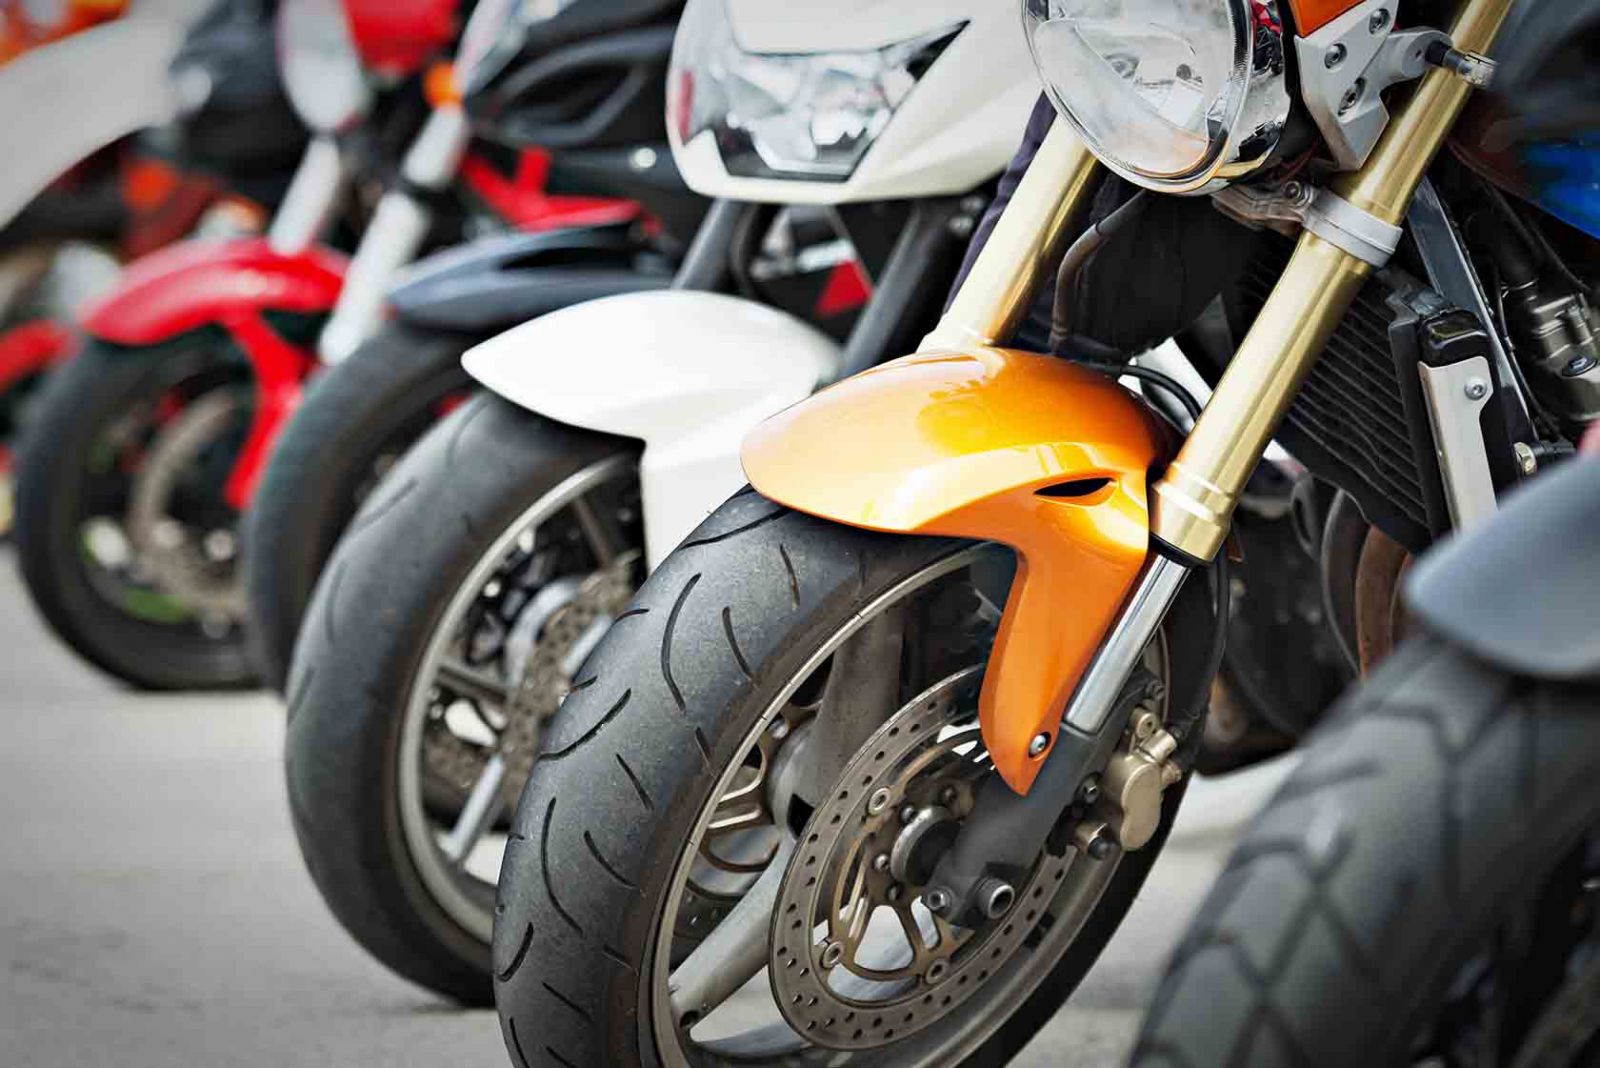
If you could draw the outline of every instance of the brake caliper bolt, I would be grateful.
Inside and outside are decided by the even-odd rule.
[[[941,914],[950,908],[951,900],[949,892],[942,887],[932,887],[923,893],[923,901],[931,913]]]
[[[842,961],[844,954],[844,946],[842,942],[831,941],[824,947],[820,957],[820,961],[823,967],[830,969],[835,967]]]
[[[1090,777],[1079,787],[1078,798],[1086,805],[1092,805],[1096,803],[1101,793],[1097,777]]]
[[[873,792],[868,801],[867,810],[869,815],[877,815],[889,806],[893,796],[888,788],[881,788]]]
[[[1514,454],[1520,471],[1524,476],[1531,477],[1538,472],[1539,465],[1537,455],[1531,446],[1524,442],[1516,442],[1513,447]]]
[[[939,795],[939,799],[941,804],[948,808],[954,805],[959,800],[959,792],[954,785],[943,787]]]
[[[1050,737],[1048,733],[1041,732],[1033,737],[1029,745],[1028,752],[1030,757],[1036,758],[1043,754],[1049,746],[1050,742]]]

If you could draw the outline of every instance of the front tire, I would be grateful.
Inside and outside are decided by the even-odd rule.
[[[510,718],[482,689],[499,678],[499,655],[461,671],[462,691],[443,695],[441,641],[451,641],[476,586],[499,581],[483,565],[517,549],[525,519],[590,474],[610,485],[634,483],[636,448],[626,441],[551,423],[490,394],[469,401],[428,432],[366,501],[328,563],[305,615],[290,674],[286,772],[293,822],[304,859],[321,893],[340,922],[361,945],[398,974],[464,1004],[486,1005],[492,997],[488,956],[495,858],[470,868],[471,856],[447,863],[430,819],[450,828],[470,799],[469,783],[435,785],[418,766],[431,738],[454,747],[474,777],[484,773],[485,751],[444,732],[446,718],[467,710],[487,720]],[[477,833],[493,832],[496,822],[490,816]]]
[[[224,340],[203,331],[156,347],[128,350],[94,340],[48,379],[20,443],[16,483],[16,542],[22,578],[45,620],[68,645],[95,666],[136,686],[156,690],[233,688],[255,682],[240,620],[232,610],[198,620],[186,602],[127,569],[138,564],[138,551],[129,548],[140,470],[158,450],[163,431],[204,405],[220,402],[221,433],[174,491],[207,529],[230,534],[237,519],[221,502],[221,481],[237,453],[250,396],[248,368]],[[225,562],[218,581],[231,587],[231,562]],[[109,547],[100,556],[94,547],[103,541]]]
[[[496,1001],[512,1062],[540,1068],[596,1064],[629,1066],[723,1063],[688,1032],[714,1018],[664,1009],[665,968],[678,968],[685,921],[672,907],[690,894],[678,877],[705,849],[696,839],[725,779],[750,765],[749,740],[795,735],[784,711],[811,688],[834,641],[883,605],[912,604],[918,620],[942,620],[931,633],[946,634],[967,614],[962,596],[946,601],[940,577],[969,568],[976,584],[981,555],[999,551],[952,539],[884,535],[838,525],[787,510],[746,489],[713,514],[656,571],[585,667],[583,680],[565,704],[519,805],[502,869],[494,942]],[[1061,928],[1071,943],[1048,942],[1040,957],[1018,950],[998,972],[978,975],[977,1018],[947,1015],[916,1035],[925,1063],[1002,1064],[1018,1051],[1075,988],[1116,928],[1159,852],[1182,790],[1173,789],[1159,835],[1145,850],[1123,857],[1083,918]],[[988,643],[908,641],[901,667],[917,680],[944,678],[951,669],[981,662]],[[761,1045],[764,1033],[751,1036],[750,1064],[910,1063],[905,1041],[853,1056],[810,1046],[797,1053]],[[782,785],[782,750],[770,757],[763,748],[760,767]],[[736,905],[711,917],[726,924],[757,891],[747,887]],[[776,828],[797,829],[779,806],[771,817]],[[899,680],[895,663],[883,662],[876,673]],[[714,926],[699,946],[714,945],[723,928]],[[930,655],[918,670],[917,649]]]
[[[1297,768],[1247,832],[1180,945],[1154,998],[1132,1062],[1139,1068],[1391,1065],[1404,1064],[1437,1022],[1446,996],[1459,987],[1463,966],[1508,918],[1538,895],[1552,870],[1600,821],[1600,793],[1594,786],[1595,753],[1600,752],[1600,688],[1530,682],[1507,676],[1438,641],[1422,638],[1400,649],[1313,738]],[[1483,1063],[1511,1063],[1510,1050],[1501,1058],[1482,1050]]]
[[[297,635],[318,575],[361,502],[382,472],[438,420],[446,403],[467,393],[472,382],[460,365],[460,356],[478,340],[474,335],[423,330],[392,324],[366,343],[346,360],[320,374],[280,436],[252,505],[244,543],[244,569],[253,650],[265,683],[283,692]]]

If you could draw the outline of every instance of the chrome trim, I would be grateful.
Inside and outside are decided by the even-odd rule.
[[[1150,563],[1078,685],[1068,705],[1063,725],[1083,734],[1092,735],[1099,731],[1128,678],[1154,638],[1190,571],[1188,567],[1167,556],[1152,553]]]

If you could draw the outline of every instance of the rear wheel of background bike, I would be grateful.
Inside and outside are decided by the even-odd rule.
[[[346,359],[318,376],[278,440],[247,519],[243,558],[252,647],[265,682],[281,691],[285,684],[297,634],[319,573],[361,502],[399,457],[468,392],[472,382],[460,366],[460,356],[479,339],[475,335],[422,330],[392,324]]]
[[[34,601],[57,634],[91,663],[138,686],[153,688],[209,688],[247,685],[254,680],[243,635],[243,594],[236,575],[238,514],[224,502],[223,489],[249,428],[253,402],[251,377],[245,360],[224,339],[208,330],[156,347],[128,350],[93,341],[49,379],[32,412],[18,452],[16,536],[21,572]]]
[[[549,422],[491,395],[468,401],[425,435],[364,504],[329,561],[306,613],[291,672],[286,769],[295,828],[307,866],[336,917],[365,948],[401,975],[466,1004],[490,1001],[489,953],[494,889],[511,808],[539,752],[541,735],[587,653],[635,590],[642,570],[636,445]]]
[[[1600,687],[1535,683],[1506,676],[1435,640],[1421,638],[1394,654],[1309,743],[1300,764],[1236,849],[1170,964],[1146,1020],[1133,1063],[1141,1068],[1239,1066],[1590,1065],[1600,1053],[1600,850],[1600,794],[1593,782],[1600,750]]]
[[[971,932],[936,919],[921,900],[931,858],[970,811],[978,785],[993,773],[974,723],[975,697],[1012,556],[991,544],[867,533],[791,512],[747,491],[726,503],[661,565],[597,650],[554,726],[515,816],[503,864],[495,932],[496,1003],[515,1063],[636,1065],[1001,1064],[1017,1051],[1075,988],[1115,929],[1159,851],[1165,829],[1144,851],[1090,860],[1058,833],[1015,887],[1015,903]],[[1208,648],[1210,611],[1202,595],[1197,633],[1191,600],[1183,600],[1143,669],[1152,684]],[[852,707],[865,712],[865,742],[808,767],[821,727]],[[1146,688],[1124,713],[1169,711],[1160,689]],[[696,925],[714,925],[686,953],[682,935]],[[1168,818],[1182,791],[1166,795]]]

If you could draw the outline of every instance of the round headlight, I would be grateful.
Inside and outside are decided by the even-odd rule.
[[[1023,0],[1024,24],[1034,61],[1053,104],[1105,164],[1131,181],[1164,192],[1195,192],[1238,176],[1264,161],[1275,145],[1291,107],[1284,76],[1283,32],[1274,0]]]

